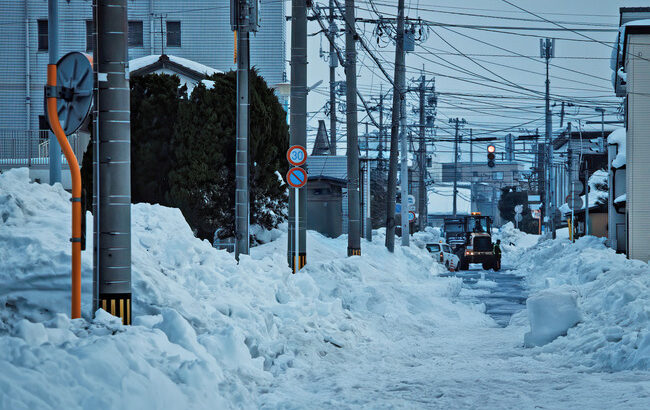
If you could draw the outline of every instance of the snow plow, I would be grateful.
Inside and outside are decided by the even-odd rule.
[[[469,270],[469,264],[474,263],[480,263],[485,270],[493,269],[499,270],[498,258],[494,251],[494,246],[491,235],[491,218],[487,216],[481,216],[479,212],[474,212],[470,215],[445,218],[444,223],[443,230],[446,240],[460,260],[458,270]]]

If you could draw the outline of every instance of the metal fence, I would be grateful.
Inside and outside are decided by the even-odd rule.
[[[8,129],[0,129],[0,168],[25,167],[45,167],[49,166],[49,148],[48,131],[44,130],[30,131],[32,130]],[[77,134],[73,134],[67,137],[75,153],[79,151],[79,139]],[[62,164],[67,164],[66,158],[62,156]]]

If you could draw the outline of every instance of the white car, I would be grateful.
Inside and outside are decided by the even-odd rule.
[[[452,252],[451,248],[448,244],[441,241],[442,242],[436,243],[432,243],[426,244],[426,248],[434,257],[438,262],[445,265],[448,270],[453,271],[457,270],[460,262],[459,257]]]

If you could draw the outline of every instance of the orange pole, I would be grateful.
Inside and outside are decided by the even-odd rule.
[[[81,204],[81,175],[77,159],[71,147],[61,126],[58,115],[57,106],[57,98],[50,93],[47,98],[47,112],[50,125],[60,145],[69,165],[72,183],[72,268],[71,282],[72,287],[71,306],[71,319],[81,318]],[[49,64],[47,68],[47,87],[56,87],[57,67],[53,64]]]

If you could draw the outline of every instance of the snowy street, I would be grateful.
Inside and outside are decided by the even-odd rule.
[[[70,196],[59,187],[29,183],[25,169],[0,174],[0,214],[5,222],[0,228],[0,300],[5,308],[0,311],[0,409],[64,408],[298,408],[549,408],[646,408],[650,398],[649,267],[644,263],[628,260],[605,249],[598,238],[587,238],[571,245],[565,238],[547,242],[505,226],[498,234],[504,241],[503,272],[476,270],[449,274],[424,248],[424,244],[437,239],[435,230],[415,235],[411,248],[396,247],[394,255],[384,250],[382,230],[377,232],[372,243],[365,242],[363,256],[350,258],[345,255],[345,237],[331,239],[309,232],[310,261],[299,274],[292,275],[285,262],[286,233],[279,230],[268,233],[268,243],[258,246],[237,266],[230,254],[194,237],[178,210],[142,203],[133,206],[134,326],[125,326],[101,309],[93,319],[90,304],[91,255],[83,252],[83,319],[69,320],[65,313],[69,307],[69,247],[66,243]],[[545,314],[558,306],[564,309],[559,319]],[[537,333],[527,338],[541,347],[525,347],[524,342],[532,328]],[[549,325],[565,326],[549,336]],[[562,317],[579,316],[578,323],[566,322]],[[44,208],[59,217],[42,218]]]

